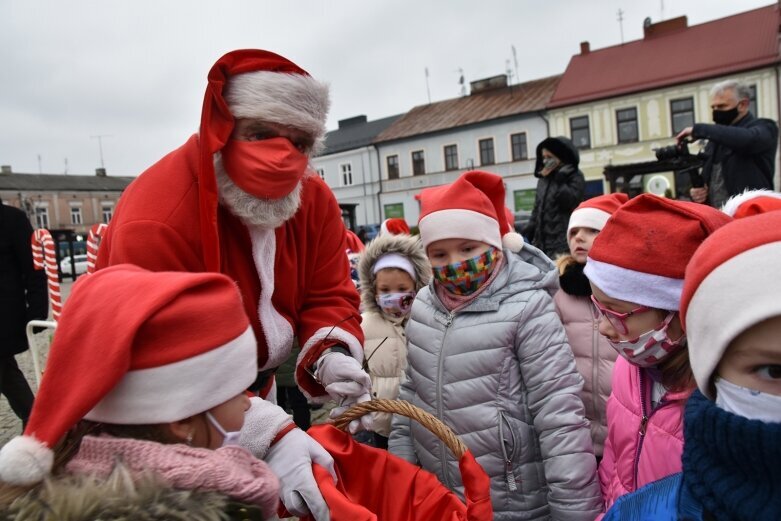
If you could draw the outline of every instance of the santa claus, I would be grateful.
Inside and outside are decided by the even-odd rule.
[[[99,250],[97,268],[127,262],[155,271],[221,272],[232,278],[239,287],[257,339],[259,376],[257,386],[262,397],[268,395],[273,383],[272,373],[289,355],[295,337],[302,347],[296,370],[296,382],[311,401],[323,401],[330,396],[338,402],[337,413],[353,403],[370,399],[370,378],[361,368],[363,357],[358,295],[351,281],[340,209],[328,186],[309,169],[309,158],[321,148],[329,102],[328,87],[282,56],[259,50],[232,51],[219,59],[209,72],[199,133],[140,175],[124,192]],[[361,420],[370,429],[370,417]]]

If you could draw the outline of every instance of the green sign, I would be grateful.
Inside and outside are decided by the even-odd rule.
[[[528,211],[532,211],[534,206],[535,199],[536,189],[527,189],[523,190],[514,190],[514,201],[515,211],[524,210]]]
[[[384,205],[384,212],[386,218],[404,218],[404,207],[403,203],[397,203],[391,204]]]

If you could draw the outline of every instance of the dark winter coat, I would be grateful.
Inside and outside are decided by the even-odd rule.
[[[33,229],[25,213],[19,209],[5,205],[0,202],[0,357],[7,357],[23,352],[28,348],[25,331],[27,321],[34,319],[46,319],[48,315],[48,302],[45,271],[34,269],[32,257],[31,240]]]
[[[551,258],[568,251],[566,234],[570,215],[583,199],[585,184],[584,174],[578,169],[579,161],[579,152],[567,137],[556,137],[543,140],[536,148],[536,157],[535,176],[539,178],[536,191],[534,207],[529,222],[521,232],[532,244],[540,249]],[[544,177],[540,173],[543,167],[542,148],[550,150],[562,163],[555,171]]]
[[[734,125],[695,124],[692,133],[693,139],[705,139],[709,141],[705,149],[708,158],[703,169],[703,174],[706,184],[710,184],[710,178],[715,163],[721,162],[726,190],[730,196],[735,196],[748,189],[773,189],[776,151],[778,146],[778,125],[769,119],[755,117],[749,113]]]

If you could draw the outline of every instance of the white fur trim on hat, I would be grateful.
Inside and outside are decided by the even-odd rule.
[[[516,232],[507,232],[502,238],[502,243],[503,247],[515,253],[520,252],[523,248],[524,244],[524,240],[522,236]]]
[[[381,269],[392,268],[400,269],[409,274],[414,282],[416,279],[416,273],[413,263],[406,257],[397,253],[387,253],[389,254],[382,255],[375,263],[372,269],[372,274],[377,274]]]
[[[683,286],[683,279],[678,279],[640,272],[598,261],[589,257],[584,270],[586,277],[609,297],[653,308],[668,310],[679,310],[680,302]]]
[[[430,213],[420,220],[419,225],[420,235],[424,248],[436,241],[447,239],[468,239],[483,242],[500,249],[502,248],[502,242],[498,220],[484,214],[466,209],[447,209]]]
[[[733,218],[741,205],[751,200],[762,197],[768,197],[777,199],[781,199],[781,193],[780,193],[765,189],[757,189],[753,190],[746,190],[742,193],[734,196],[727,200],[722,207],[722,211]]]
[[[321,141],[326,131],[325,124],[330,105],[329,86],[307,75],[275,72],[271,71],[256,71],[237,75],[230,78],[223,94],[234,117],[258,119],[302,130],[312,135],[316,141]]]
[[[767,319],[781,315],[781,278],[771,275],[777,271],[778,260],[781,256],[781,242],[773,242],[746,251],[728,260],[709,273],[697,288],[689,303],[685,319],[691,367],[700,391],[711,399],[715,399],[710,390],[710,383],[714,372],[730,343],[738,336],[751,327]]]
[[[254,334],[250,325],[241,335],[222,346],[193,357],[158,367],[128,371],[120,381],[84,418],[92,421],[127,425],[165,423],[181,420],[212,408],[236,396],[246,390],[257,378],[257,363],[247,363],[257,359],[257,346]]]
[[[571,229],[578,227],[592,228],[601,231],[610,217],[609,213],[599,209],[590,207],[584,207],[586,208],[577,209],[571,214],[567,230],[567,235]]]
[[[53,466],[54,458],[53,451],[32,436],[19,436],[12,439],[0,449],[0,481],[14,485],[32,485],[41,481],[50,474]]]

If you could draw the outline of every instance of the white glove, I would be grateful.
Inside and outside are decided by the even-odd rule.
[[[311,514],[318,521],[330,519],[330,511],[320,491],[313,475],[312,464],[316,463],[329,471],[336,483],[337,479],[334,468],[334,461],[330,454],[312,438],[303,431],[297,428],[287,433],[275,444],[271,447],[266,456],[265,460],[280,482],[280,494],[282,502],[288,511],[295,516],[302,517]]]
[[[337,406],[330,413],[331,418],[338,416],[351,406],[357,403],[371,400],[371,378],[362,368],[356,359],[338,352],[328,352],[318,360],[315,375],[318,380],[323,384],[326,391],[337,402]],[[364,430],[369,431],[373,430],[372,414],[366,414],[359,419],[351,421],[349,425],[350,433],[355,434],[361,426]]]
[[[240,432],[239,445],[249,450],[256,458],[264,459],[272,441],[280,431],[292,422],[291,416],[279,406],[258,397],[250,397],[251,407],[246,411],[244,424]]]

